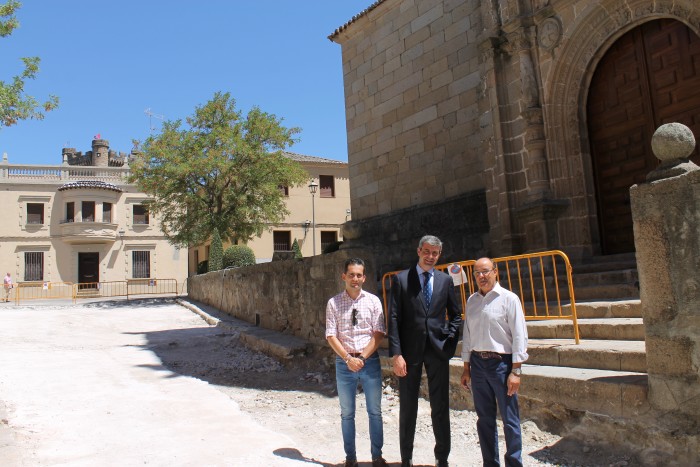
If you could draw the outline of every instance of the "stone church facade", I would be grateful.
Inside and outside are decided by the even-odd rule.
[[[414,258],[417,239],[430,232],[445,240],[443,261],[458,260],[484,255],[499,256],[559,248],[576,261],[592,256],[634,252],[629,187],[641,181],[658,164],[649,147],[652,134],[659,125],[674,121],[686,124],[700,137],[700,5],[694,0],[519,0],[379,0],[328,36],[342,48],[353,221],[345,224],[345,244],[372,246],[382,271],[404,267],[407,258]],[[698,150],[690,158],[698,162]]]

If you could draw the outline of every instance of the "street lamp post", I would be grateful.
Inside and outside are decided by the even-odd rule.
[[[316,256],[316,246],[315,225],[315,203],[314,196],[317,191],[318,187],[318,182],[317,184],[313,178],[308,186],[312,197],[312,226],[313,248],[313,255]]]

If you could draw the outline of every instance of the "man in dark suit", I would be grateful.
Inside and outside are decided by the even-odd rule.
[[[427,373],[433,430],[436,441],[434,450],[437,467],[447,466],[451,445],[449,410],[449,361],[455,354],[461,323],[462,308],[454,290],[453,282],[450,276],[434,269],[442,251],[442,243],[437,237],[426,235],[420,240],[417,252],[419,259],[417,265],[396,275],[392,281],[389,317],[389,350],[392,357],[394,373],[399,377],[400,411],[400,447],[403,466],[411,466],[417,414],[419,389],[424,365]]]

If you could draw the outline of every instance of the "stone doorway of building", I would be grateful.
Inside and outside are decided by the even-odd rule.
[[[634,184],[643,182],[650,171],[659,165],[651,150],[650,140],[655,130],[664,123],[679,122],[687,125],[700,139],[700,38],[683,23],[667,18],[646,23],[628,32],[615,42],[598,64],[591,83],[587,106],[587,117],[595,182],[602,249],[604,254],[634,252],[634,246],[629,189]],[[697,148],[690,158],[697,163],[700,159]]]
[[[93,252],[86,252],[82,253],[78,253],[78,280],[82,285],[79,286],[80,289],[93,288],[97,288],[97,284],[99,281],[99,253]]]

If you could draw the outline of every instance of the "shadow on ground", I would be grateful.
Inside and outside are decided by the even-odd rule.
[[[313,355],[296,357],[284,364],[262,353],[247,348],[240,340],[240,330],[228,323],[227,327],[208,326],[202,321],[203,326],[154,332],[134,332],[146,337],[147,343],[141,347],[145,350],[154,352],[163,365],[148,365],[155,371],[167,371],[163,377],[171,377],[180,375],[194,377],[215,385],[248,388],[262,390],[293,390],[313,392],[329,397],[335,397],[335,383],[334,376],[328,366],[324,366],[322,357]],[[159,306],[172,306],[172,301],[159,302],[155,300],[142,302],[150,307]],[[113,304],[102,303],[98,306],[106,308],[124,306],[120,301]]]

